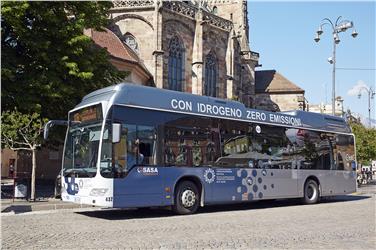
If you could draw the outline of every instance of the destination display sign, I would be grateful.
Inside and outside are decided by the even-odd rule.
[[[71,121],[80,122],[88,122],[102,120],[102,108],[100,104],[96,105],[84,108],[79,110],[72,113],[70,119]]]
[[[187,112],[198,113],[205,115],[218,116],[218,117],[239,119],[252,121],[257,122],[262,122],[278,124],[290,126],[302,126],[301,119],[296,117],[284,114],[268,112],[266,111],[254,110],[223,105],[217,104],[197,102],[189,100],[185,100],[174,98],[170,100],[170,107],[174,110]]]

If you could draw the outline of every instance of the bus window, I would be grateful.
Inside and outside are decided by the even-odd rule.
[[[335,143],[333,140],[333,135],[324,133],[306,130],[298,129],[296,135],[295,143],[297,156],[300,163],[300,169],[319,170],[331,170],[334,162],[333,155],[333,148]]]
[[[344,163],[343,158],[339,152],[337,155],[337,170],[344,170]]]
[[[156,135],[154,127],[150,126],[141,126],[129,124],[122,124],[122,131],[120,143],[112,143],[109,138],[111,138],[111,133],[110,129],[106,129],[109,131],[110,135],[107,140],[103,140],[102,148],[101,167],[101,172],[102,176],[109,178],[124,177],[131,168],[136,165],[156,165],[156,154],[155,145]],[[105,127],[109,127],[109,125]]]
[[[297,166],[293,153],[294,149],[293,144],[289,139],[287,135],[287,129],[282,127],[275,127],[264,125],[251,125],[247,123],[235,121],[223,121],[220,126],[221,130],[221,136],[222,156],[217,161],[218,166],[235,167],[258,168],[291,169],[297,167]]]
[[[355,163],[355,154],[354,141],[354,137],[350,135],[336,135],[335,142],[335,149],[337,154],[336,165],[337,170],[353,171],[353,167],[352,167]]]
[[[127,148],[119,148],[119,155],[122,155],[118,162],[123,162],[126,169],[124,170],[128,171],[131,168],[136,165],[156,165],[156,132],[153,126],[147,126],[127,124],[123,124],[123,131],[122,138],[126,139]]]
[[[156,163],[156,132],[154,127],[152,126],[137,126],[137,137],[139,141],[139,153],[143,155],[143,160],[139,159],[139,160],[138,164],[151,165],[155,165]]]
[[[222,167],[248,167],[249,158],[248,151],[249,153],[250,142],[247,133],[249,127],[248,123],[228,120],[222,120],[220,123],[220,135],[221,153],[221,157],[216,160],[216,165]]]
[[[265,125],[255,125],[252,130],[252,150],[254,157],[258,164],[255,164],[255,167],[260,168],[285,169],[289,169],[296,168],[296,164],[294,154],[294,149],[293,144],[290,140],[288,136],[288,129],[281,127],[276,127]]]
[[[165,147],[164,154],[165,152],[164,164],[168,166],[174,165],[179,166],[188,166],[189,154],[190,150],[189,145],[190,144],[189,137],[190,131],[181,127],[181,128],[170,126],[166,126],[164,131],[165,137],[164,145]]]
[[[164,143],[164,165],[169,166],[183,166],[187,167],[212,166],[218,157],[219,149],[219,135],[215,119],[199,117],[192,118],[187,116],[172,120],[165,124],[164,131],[165,138]]]
[[[122,133],[121,139],[119,143],[112,143],[112,133],[111,128],[112,130],[111,120],[107,120],[105,125],[101,151],[100,172],[102,176],[108,178],[121,177],[125,174],[124,170],[125,164],[124,158],[121,158],[120,152],[123,150],[126,150],[126,139]]]
[[[168,139],[165,143],[165,149],[164,153],[165,157],[164,161],[165,165],[169,166],[174,164],[176,161],[176,156],[174,151],[173,148],[172,141],[171,143]]]

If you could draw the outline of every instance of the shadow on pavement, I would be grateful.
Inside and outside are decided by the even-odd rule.
[[[38,180],[38,183],[36,184],[35,191],[36,199],[40,199],[53,198],[54,196],[55,185],[49,181],[44,181]],[[1,200],[5,199],[9,199],[13,198],[14,192],[14,187],[12,182],[12,184],[6,183],[2,183],[1,188]],[[30,197],[30,186],[28,186],[27,189],[27,197]],[[14,180],[8,180],[9,181],[7,182],[12,181]]]
[[[321,203],[328,203],[341,202],[345,202],[361,200],[370,198],[373,196],[362,194],[360,195],[342,195],[329,197],[325,197],[321,198],[320,204]]]
[[[30,205],[12,205],[5,208],[5,209],[0,212],[4,213],[11,212],[13,211],[16,214],[24,213],[29,212],[33,211],[32,210],[32,206]]]
[[[165,208],[142,208],[138,209],[105,209],[98,211],[93,211],[75,212],[77,213],[86,216],[109,220],[139,219],[150,218],[154,218],[178,216],[169,209]],[[283,199],[279,200],[268,200],[234,204],[220,205],[213,205],[204,207],[199,209],[198,214],[206,214],[218,212],[233,211],[250,210],[265,209],[279,207],[299,206],[303,206],[301,200],[302,199]],[[321,199],[321,201],[318,205],[324,203],[324,204],[340,202],[349,202],[371,198],[371,196],[363,195],[341,195],[343,196],[326,197]]]
[[[78,214],[95,218],[97,218],[109,220],[116,220],[135,219],[152,218],[169,217],[176,216],[173,212],[168,209],[162,208],[141,208],[139,209],[106,209],[98,211],[93,211],[75,212]]]
[[[7,200],[2,200],[1,203],[1,213],[4,213],[13,212],[16,214],[18,214],[41,210],[37,208],[43,206],[47,206],[51,203],[48,199],[42,200],[43,199],[38,199],[34,201],[22,199],[15,199],[13,202],[11,198]]]

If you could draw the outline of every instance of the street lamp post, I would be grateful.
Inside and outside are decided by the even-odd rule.
[[[361,88],[359,90],[358,98],[361,98],[361,91],[364,90],[367,92],[368,96],[368,115],[369,123],[369,127],[371,127],[371,99],[373,99],[376,93],[375,90],[374,90],[370,87],[361,86]]]
[[[320,41],[320,37],[323,33],[323,29],[322,29],[324,25],[328,25],[332,28],[333,40],[333,50],[332,57],[328,58],[328,62],[333,65],[332,74],[332,114],[334,117],[335,113],[335,97],[336,99],[335,90],[335,81],[336,59],[336,45],[340,43],[339,34],[340,32],[344,32],[350,28],[353,28],[354,26],[352,21],[344,20],[340,21],[342,17],[340,16],[339,16],[334,24],[329,18],[324,18],[321,23],[318,30],[317,29],[315,40],[314,38],[315,43]],[[354,28],[352,34],[352,36],[354,39],[358,34]]]

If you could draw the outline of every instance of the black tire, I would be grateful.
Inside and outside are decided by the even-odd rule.
[[[319,186],[317,182],[311,179],[307,180],[304,186],[304,195],[303,202],[306,204],[314,204],[318,202],[320,197]]]
[[[200,199],[200,195],[199,191],[197,187],[193,182],[189,181],[183,181],[176,186],[175,193],[173,209],[174,212],[181,215],[192,214],[196,212],[199,206]]]

